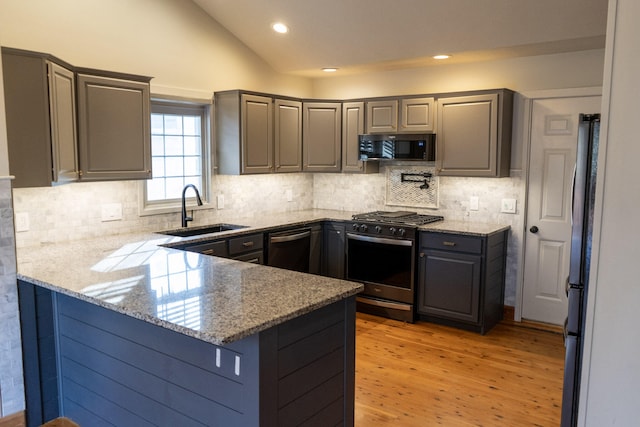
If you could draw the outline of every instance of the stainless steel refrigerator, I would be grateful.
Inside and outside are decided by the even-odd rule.
[[[562,408],[561,427],[577,426],[578,401],[579,396],[587,295],[589,288],[589,271],[591,252],[597,164],[600,121],[600,114],[580,114],[579,119],[578,144],[572,198],[572,229],[570,259],[570,270],[567,287],[568,301],[568,316],[565,323],[565,363]]]

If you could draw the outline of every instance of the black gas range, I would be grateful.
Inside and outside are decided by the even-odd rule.
[[[349,280],[362,282],[365,286],[364,290],[357,298],[358,310],[404,321],[413,322],[415,316],[414,307],[415,302],[416,262],[416,229],[421,225],[443,220],[443,216],[417,214],[416,212],[402,211],[376,211],[354,215],[346,233],[346,273]]]

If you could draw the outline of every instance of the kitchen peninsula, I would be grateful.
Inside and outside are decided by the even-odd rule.
[[[206,235],[183,238],[153,233],[126,234],[59,244],[48,244],[18,249],[18,272],[24,353],[28,424],[34,426],[59,416],[68,416],[83,425],[110,425],[127,426],[170,425],[190,426],[215,425],[234,426],[353,425],[355,365],[355,298],[365,288],[360,283],[280,269],[186,251],[177,248],[228,237],[231,241],[288,227],[307,226],[324,222],[345,223],[352,217],[350,212],[311,210],[251,218],[233,218],[233,222],[247,227]],[[450,233],[472,236],[485,236],[506,232],[507,226],[444,221],[419,227],[419,232]]]
[[[155,234],[133,234],[24,249],[18,253],[18,272],[25,367],[28,426],[65,415],[82,425],[283,426],[323,420],[324,425],[353,425],[355,361],[355,296],[362,288],[361,284],[177,250],[162,246],[181,239]]]

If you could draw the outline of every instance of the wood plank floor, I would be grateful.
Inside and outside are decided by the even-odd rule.
[[[447,426],[559,426],[560,420],[564,357],[564,348],[561,334],[502,323],[483,336],[470,332],[424,322],[409,324],[357,312],[356,333],[356,384],[355,407],[356,427],[400,426],[404,427]]]

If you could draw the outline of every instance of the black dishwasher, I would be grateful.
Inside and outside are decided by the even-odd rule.
[[[281,232],[269,233],[267,239],[268,243],[267,252],[267,265],[285,269],[303,272],[309,272],[311,240],[311,228],[298,228]]]

